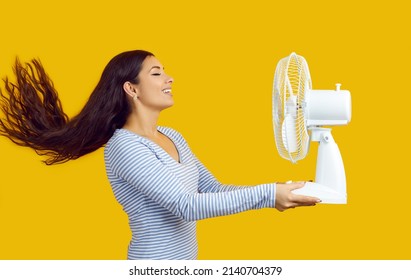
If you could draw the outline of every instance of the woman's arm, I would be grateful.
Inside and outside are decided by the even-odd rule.
[[[251,188],[241,188],[228,192],[206,193],[196,193],[190,192],[186,186],[158,159],[153,151],[143,144],[130,137],[117,138],[118,139],[107,146],[105,152],[107,167],[113,174],[125,180],[132,185],[138,190],[176,215],[188,221],[198,220],[213,217],[232,214],[248,210],[268,207],[275,208],[275,184],[266,184]]]

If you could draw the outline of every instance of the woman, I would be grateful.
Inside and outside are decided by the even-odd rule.
[[[79,114],[70,120],[63,111],[57,93],[39,61],[35,60],[24,66],[17,60],[15,64],[16,84],[5,80],[5,93],[1,92],[1,107],[6,117],[0,120],[0,133],[19,145],[31,147],[38,153],[47,156],[45,164],[55,164],[78,158],[105,145],[105,160],[107,174],[115,196],[128,215],[132,236],[128,252],[128,259],[197,259],[196,220],[237,213],[243,211],[268,207],[274,207],[280,211],[299,206],[311,206],[320,201],[316,198],[296,195],[290,191],[304,186],[303,182],[288,184],[272,183],[249,187],[243,187],[220,184],[193,154],[182,136],[176,130],[156,125],[161,111],[173,105],[172,89],[173,79],[164,72],[164,68],[154,55],[147,51],[137,50],[122,53],[114,57],[105,68],[100,80],[86,104]]]

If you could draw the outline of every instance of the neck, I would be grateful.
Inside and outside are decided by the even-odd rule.
[[[123,127],[124,128],[133,132],[141,136],[150,138],[154,138],[158,137],[157,124],[160,112],[146,110],[142,107],[137,110],[133,110]]]

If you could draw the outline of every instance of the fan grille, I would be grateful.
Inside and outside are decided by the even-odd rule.
[[[277,150],[282,157],[295,163],[305,157],[309,148],[309,135],[306,126],[305,116],[306,104],[305,100],[307,90],[311,89],[311,81],[308,66],[304,58],[292,52],[291,55],[280,60],[277,65],[275,73],[273,89],[273,108],[274,128]],[[295,130],[297,149],[291,152],[287,146],[287,135],[289,135],[286,130],[291,128],[283,125],[284,119],[286,113],[295,113],[296,118],[295,125]],[[292,96],[296,96],[296,112],[287,112],[286,101]]]

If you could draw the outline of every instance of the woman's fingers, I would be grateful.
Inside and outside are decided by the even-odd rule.
[[[295,182],[293,183],[281,184],[277,183],[276,207],[279,211],[283,211],[287,209],[303,206],[313,206],[322,201],[318,198],[309,196],[295,194],[291,191],[304,187],[305,182]]]
[[[297,204],[302,205],[310,205],[321,202],[322,201],[318,198],[309,196],[297,195],[294,194],[292,197],[292,201]]]
[[[309,196],[299,195],[293,194],[292,198],[293,202],[297,204],[296,206],[301,205],[303,206],[310,205],[321,202],[322,201],[318,198]],[[288,184],[290,187],[291,192],[293,190],[295,190],[304,187],[306,182],[302,181],[298,182]]]

